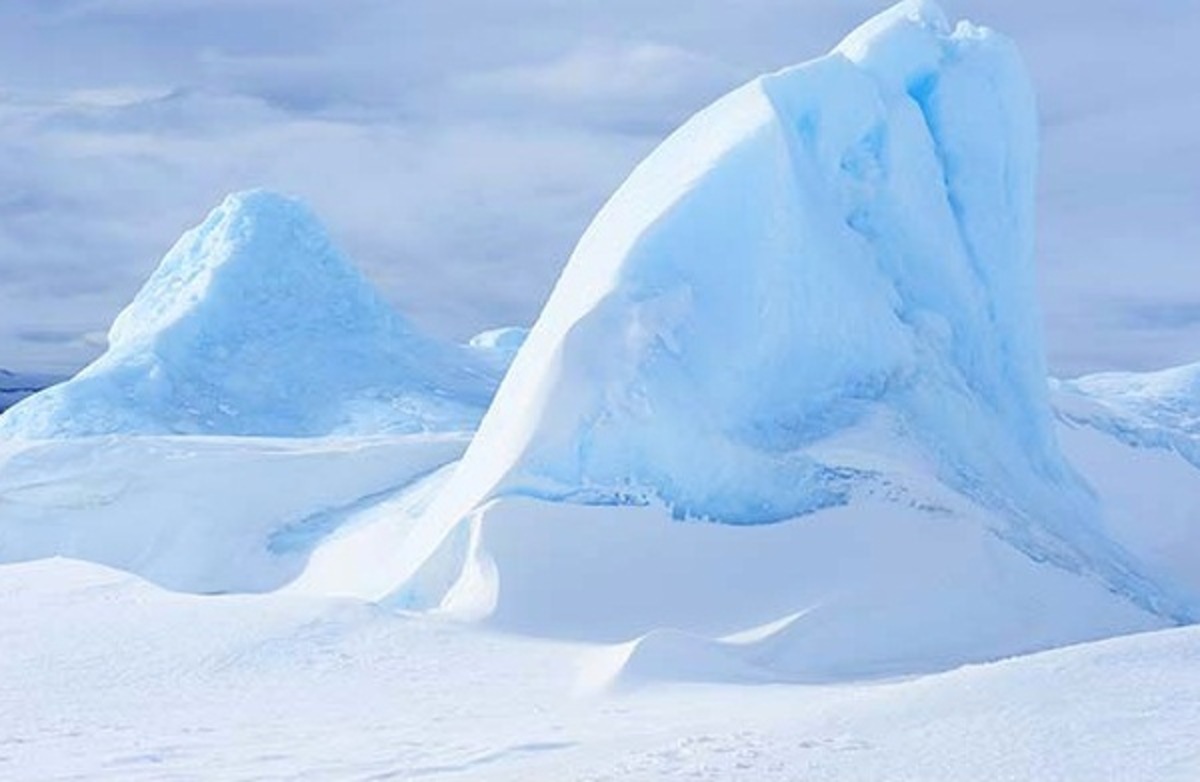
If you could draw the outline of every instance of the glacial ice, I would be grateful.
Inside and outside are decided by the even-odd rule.
[[[773,521],[844,502],[853,477],[830,469],[811,454],[811,446],[881,409],[893,414],[901,436],[920,441],[944,479],[967,491],[995,491],[1030,512],[1056,508],[1055,516],[1077,516],[1085,495],[1059,453],[1051,429],[1032,265],[1036,124],[1033,100],[1018,56],[1006,39],[965,23],[953,29],[933,3],[908,2],[864,25],[827,57],[754,80],[694,117],[639,166],[588,228],[504,384],[463,467],[484,497],[516,492],[599,501],[655,496],[679,514],[739,523]]]
[[[0,417],[0,436],[42,438],[113,434],[209,434],[287,436],[473,429],[489,401],[499,373],[466,347],[442,344],[415,331],[341,255],[310,211],[297,200],[261,190],[231,195],[198,227],[182,235],[132,302],[111,325],[108,350],[73,379],[27,399]]]
[[[934,3],[908,0],[866,23],[826,57],[753,80],[696,115],[640,164],[589,226],[511,367],[461,464],[395,557],[391,592],[364,595],[412,609],[433,607],[521,632],[618,641],[668,628],[718,639],[763,625],[778,628],[760,643],[737,646],[751,663],[802,678],[926,670],[1185,620],[1193,614],[1190,600],[1147,576],[1137,561],[1104,534],[1096,496],[1061,453],[1045,378],[1032,257],[1037,112],[1019,56],[1005,37],[964,22],[952,27]],[[337,568],[326,566],[327,586],[338,588]]]

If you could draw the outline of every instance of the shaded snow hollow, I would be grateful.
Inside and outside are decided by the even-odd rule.
[[[493,392],[498,371],[465,347],[442,344],[416,332],[340,254],[308,207],[291,198],[261,190],[231,195],[196,228],[184,234],[109,330],[109,350],[72,380],[26,400],[0,418],[0,435],[35,438],[111,434],[152,434],[157,433],[304,436],[344,433],[405,432],[473,428]]]

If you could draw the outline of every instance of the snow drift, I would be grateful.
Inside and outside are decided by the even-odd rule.
[[[313,549],[359,527],[363,508],[389,513],[387,529],[404,528],[425,477],[460,457],[470,435],[451,431],[398,436],[312,439],[151,436],[0,441],[0,563],[60,556],[80,558],[129,571],[173,590],[198,593],[271,591],[287,583],[303,570]]]
[[[183,235],[132,302],[118,317],[110,330],[108,351],[73,379],[23,401],[0,418],[0,435],[40,438],[109,434],[211,434],[301,436],[361,432],[404,432],[474,428],[493,391],[497,372],[465,347],[443,345],[416,332],[335,249],[314,216],[298,201],[262,190],[230,195],[200,226]]]
[[[771,666],[813,675],[945,665],[1173,621],[1189,610],[1139,573],[1136,563],[1101,534],[1095,498],[1060,453],[1046,387],[1032,261],[1036,126],[1034,103],[1018,54],[1006,38],[964,22],[953,28],[933,2],[904,2],[860,27],[826,57],[754,80],[693,117],[640,165],[600,212],[581,240],[446,491],[392,562],[399,582],[390,599],[405,606],[437,606],[534,633],[625,639],[663,627],[723,635],[790,616],[771,645]]]

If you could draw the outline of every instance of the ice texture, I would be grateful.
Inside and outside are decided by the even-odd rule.
[[[775,521],[844,501],[846,481],[810,455],[809,447],[883,407],[894,413],[903,436],[921,441],[946,480],[968,491],[993,492],[1032,512],[1068,505],[1082,496],[1055,444],[1047,398],[1032,259],[1036,116],[1029,85],[1014,46],[995,33],[964,23],[952,29],[933,3],[905,2],[861,27],[827,57],[756,79],[693,117],[638,167],[587,229],[506,380],[464,467],[487,496],[519,491],[597,499],[651,495],[670,504],[678,514],[745,523]]]
[[[75,378],[25,400],[0,418],[0,435],[42,438],[111,434],[219,434],[284,436],[473,429],[494,389],[497,372],[465,347],[440,343],[417,332],[340,253],[308,208],[292,198],[260,190],[231,195],[198,227],[184,234],[110,329],[108,350]]]
[[[965,22],[952,27],[933,2],[903,2],[863,25],[826,57],[756,79],[691,118],[636,169],[589,226],[516,358],[455,475],[398,555],[394,590],[384,598],[406,608],[435,607],[521,632],[614,640],[667,628],[714,637],[793,616],[762,649],[774,669],[815,676],[955,665],[1194,617],[1196,600],[1162,581],[1106,534],[1098,498],[1060,451],[1046,379],[1033,267],[1036,109],[1019,55],[1007,38]]]

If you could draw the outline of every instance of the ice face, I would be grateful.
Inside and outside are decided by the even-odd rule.
[[[131,304],[118,316],[110,331],[108,352],[73,379],[11,409],[0,423],[0,433],[32,438],[117,433],[174,433],[299,436],[346,432],[409,431],[473,427],[491,395],[496,372],[462,348],[437,343],[415,331],[338,252],[315,217],[298,201],[262,190],[230,195],[201,225],[185,234],[169,252]]]
[[[644,161],[598,215],[576,249],[466,460],[492,494],[521,491],[599,498],[656,496],[680,513],[745,523],[777,520],[841,501],[848,478],[813,457],[810,447],[882,407],[895,414],[904,436],[921,442],[947,480],[966,486],[991,486],[1033,508],[1072,483],[1050,431],[1032,266],[1036,117],[1028,83],[1014,48],[997,34],[965,24],[952,29],[933,4],[909,2],[873,19],[822,59],[757,79],[698,114]]]
[[[470,616],[520,615],[530,594],[558,595],[594,557],[592,545],[573,563],[545,553],[579,535],[562,508],[583,505],[664,505],[673,516],[755,527],[739,540],[751,540],[764,524],[817,525],[845,509],[858,523],[879,521],[881,496],[897,509],[882,518],[914,546],[885,553],[895,570],[944,571],[948,554],[936,554],[905,514],[913,507],[1002,540],[1008,553],[1075,575],[1160,617],[1190,617],[1190,608],[1149,579],[1100,529],[1097,500],[1060,453],[1048,399],[1032,258],[1037,113],[1020,57],[1006,38],[965,22],[952,27],[932,2],[904,2],[862,26],[826,57],[753,80],[693,117],[641,163],[588,227],[508,374],[456,474],[407,547],[392,598],[406,606],[440,605]],[[950,576],[917,589],[915,576],[884,585],[868,600],[879,613],[896,609],[899,582],[915,588],[909,599],[948,609]],[[561,523],[512,537],[490,521],[529,500],[547,506]],[[842,525],[847,549],[825,540],[807,554],[830,558],[867,580],[854,528]],[[675,552],[633,545],[613,570],[651,572]],[[596,596],[597,613],[620,616],[624,584],[599,580],[582,585]],[[762,560],[730,542],[723,550],[737,568],[754,569]],[[548,575],[521,586],[525,561],[546,564]],[[860,629],[852,613],[839,618],[851,635]],[[819,594],[833,585],[809,573]],[[616,528],[597,524],[600,538]]]

